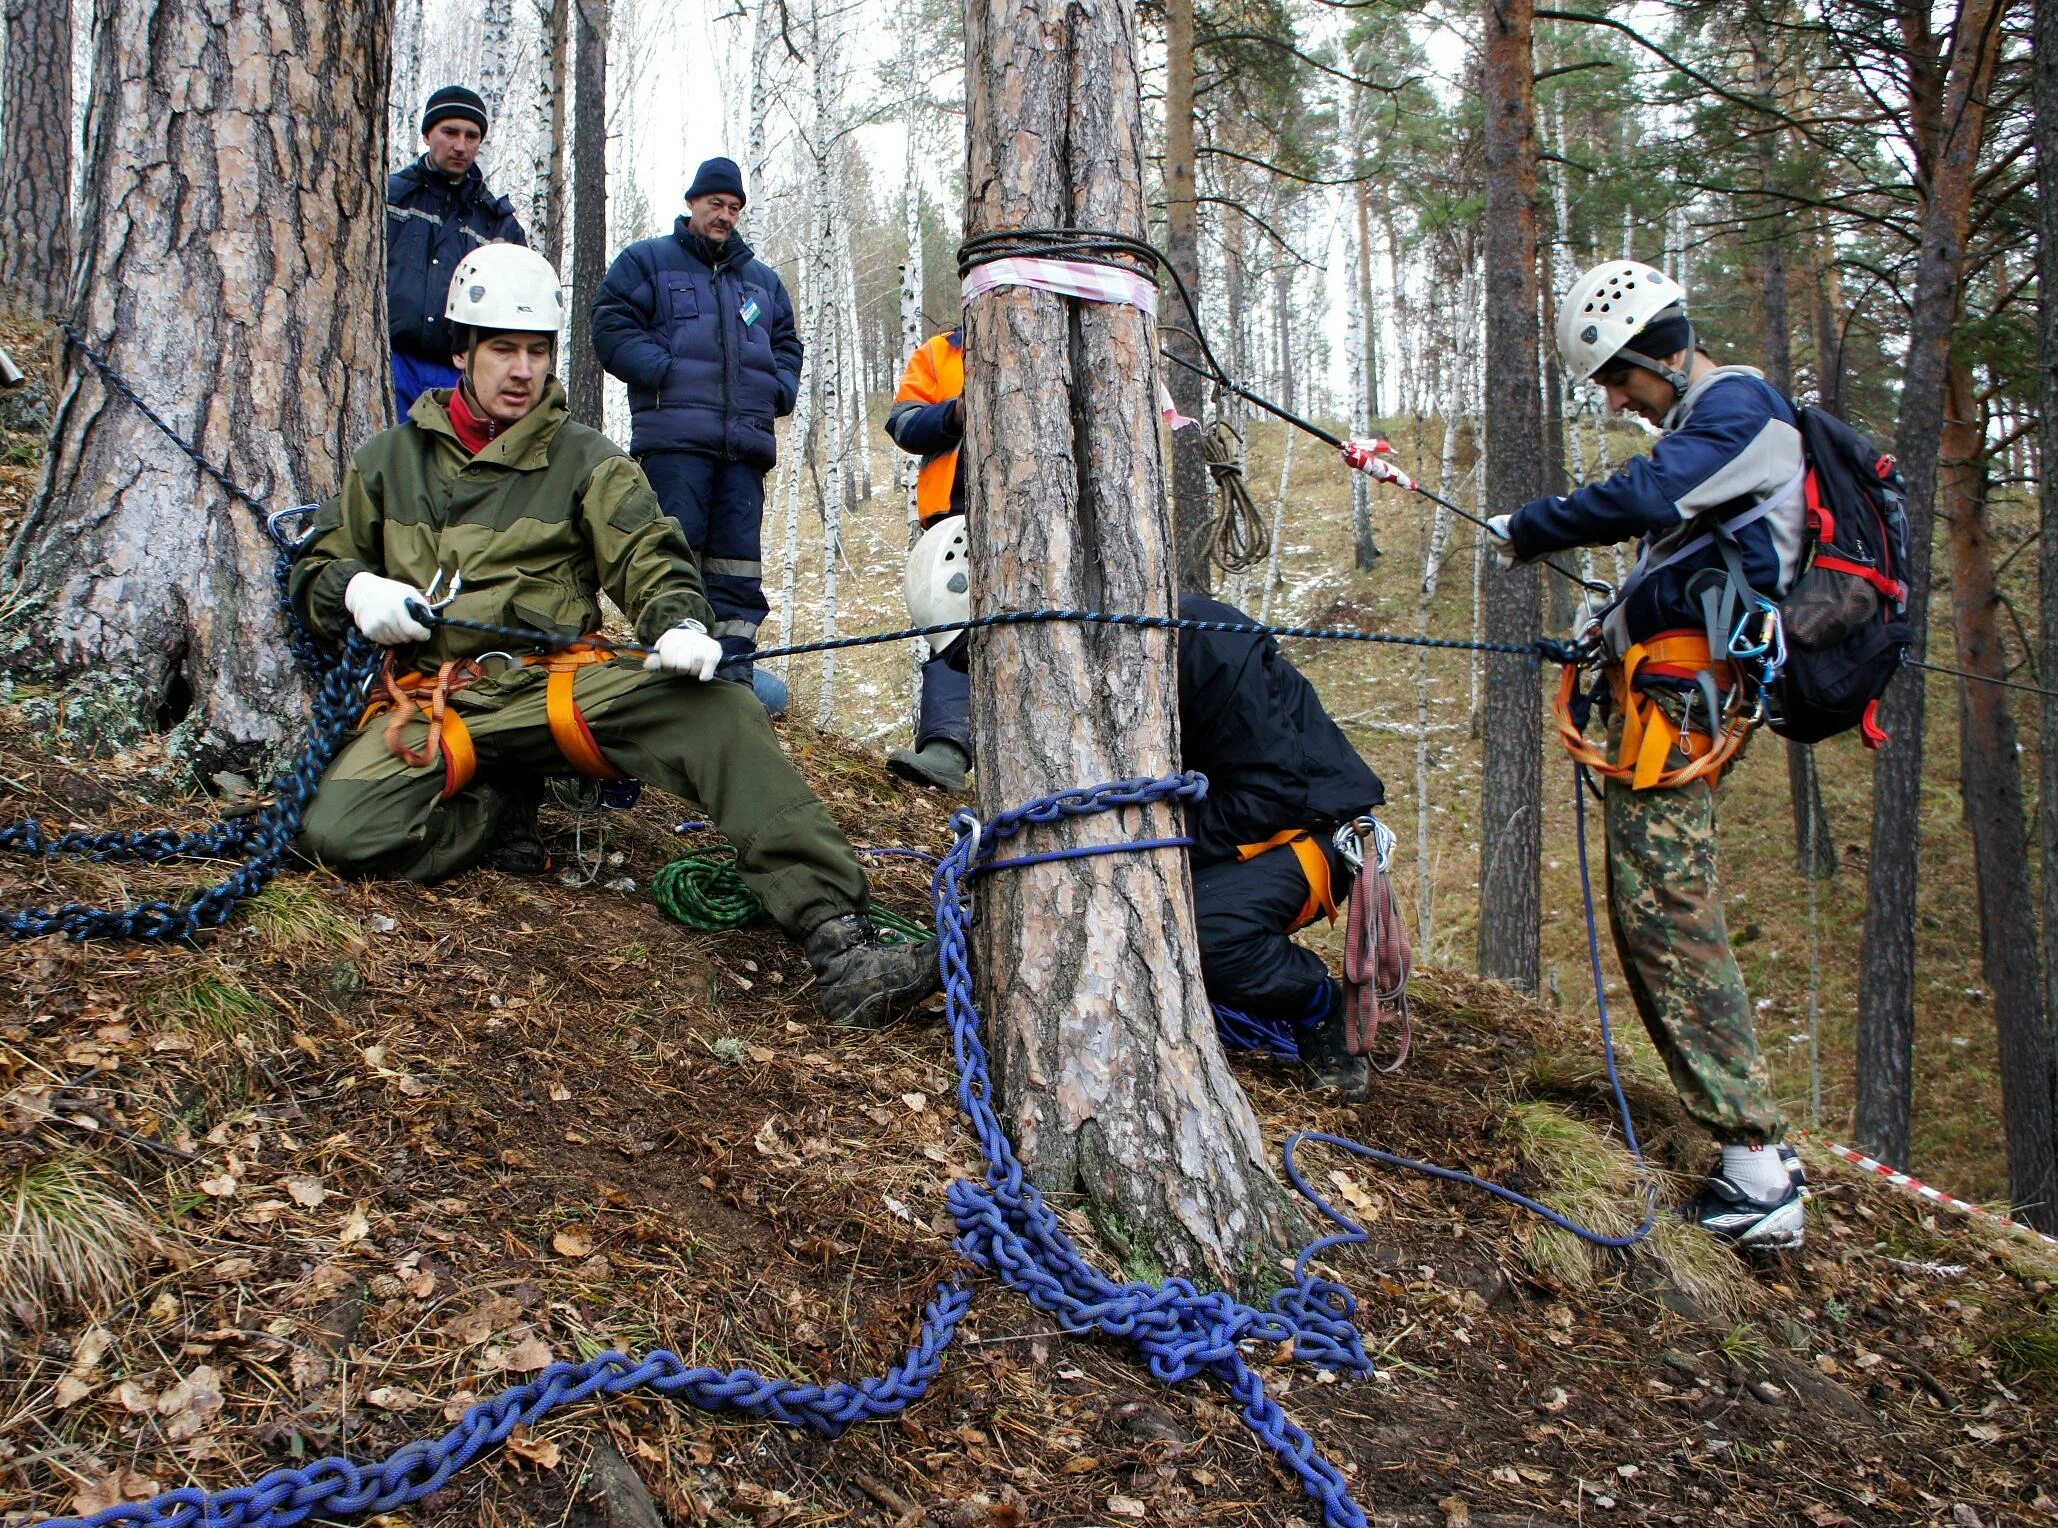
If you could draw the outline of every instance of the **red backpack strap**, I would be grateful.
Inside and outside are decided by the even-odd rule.
[[[1868,703],[1861,720],[1861,725],[1863,740],[1868,749],[1877,750],[1889,741],[1889,735],[1880,725],[1878,719],[1879,701],[1876,699]]]

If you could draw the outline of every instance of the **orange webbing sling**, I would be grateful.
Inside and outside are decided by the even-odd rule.
[[[473,660],[447,660],[433,676],[416,671],[396,676],[390,649],[384,659],[379,678],[385,693],[372,701],[359,720],[360,729],[380,714],[391,712],[384,734],[388,751],[411,767],[425,767],[441,759],[445,769],[444,800],[456,795],[474,778],[477,766],[476,750],[465,724],[448,702],[451,696],[488,677]],[[419,712],[427,715],[428,733],[422,748],[407,747],[401,732]]]
[[[1738,677],[1732,663],[1714,661],[1705,635],[1683,631],[1665,633],[1631,647],[1621,660],[1606,669],[1614,700],[1623,717],[1623,733],[1617,757],[1612,761],[1586,739],[1571,715],[1580,673],[1576,664],[1564,666],[1555,711],[1561,741],[1574,759],[1602,777],[1629,783],[1634,789],[1673,788],[1705,778],[1711,786],[1718,782],[1722,769],[1735,757],[1758,719],[1739,704],[1726,705],[1719,729],[1713,735],[1692,726],[1683,732],[1638,681],[1664,678],[1692,681],[1706,671],[1725,695],[1734,695]],[[1676,748],[1688,761],[1675,769],[1666,768],[1667,757]]]
[[[617,656],[612,649],[592,645],[524,658],[525,666],[541,666],[547,670],[546,715],[551,734],[562,756],[577,773],[588,778],[613,781],[629,778],[606,760],[574,696],[577,671],[590,664],[608,661]]]
[[[1305,829],[1283,829],[1264,841],[1238,846],[1237,860],[1247,862],[1281,845],[1291,846],[1299,862],[1309,888],[1309,897],[1286,932],[1294,933],[1326,914],[1333,922],[1339,910],[1334,898],[1328,857],[1321,844]]]

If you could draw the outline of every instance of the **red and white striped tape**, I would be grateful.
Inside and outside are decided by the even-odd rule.
[[[962,302],[967,305],[978,295],[1006,286],[1021,286],[1093,302],[1125,304],[1155,317],[1159,292],[1153,281],[1138,271],[1090,262],[1030,256],[1014,256],[993,260],[975,267],[962,280]]]
[[[2052,1247],[2058,1247],[2058,1239],[1980,1206],[1944,1193],[1901,1171],[1862,1153],[1823,1138],[1803,1133],[1803,1137],[1813,1145],[1916,1196],[1960,1214],[1995,1223],[2038,1240]]]

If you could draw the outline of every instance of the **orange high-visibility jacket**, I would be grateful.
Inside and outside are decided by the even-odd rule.
[[[959,445],[963,435],[950,406],[962,395],[965,380],[962,329],[936,336],[918,348],[907,363],[886,422],[887,433],[905,450],[922,458],[916,489],[918,515],[925,526],[964,506],[956,488]]]

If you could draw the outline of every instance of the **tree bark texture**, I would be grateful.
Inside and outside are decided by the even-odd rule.
[[[67,303],[73,261],[72,162],[72,82],[73,0],[0,0],[0,23],[4,23],[4,74],[0,74],[0,302],[39,315],[57,314]]]
[[[1485,496],[1497,511],[1509,511],[1539,494],[1544,447],[1538,378],[1537,191],[1531,0],[1506,0],[1485,7],[1485,171],[1484,264],[1486,275]],[[1485,661],[1478,970],[1528,992],[1536,991],[1540,968],[1542,784],[1541,692],[1535,660],[1488,654]],[[1484,572],[1484,637],[1493,642],[1527,643],[1539,636],[1541,605],[1537,568],[1495,569]]]
[[[1367,186],[1361,181],[1355,188],[1356,243],[1348,277],[1351,283],[1348,376],[1352,393],[1351,414],[1352,434],[1361,438],[1372,434],[1377,390],[1371,380],[1376,349],[1371,301],[1372,250]],[[1374,519],[1375,497],[1370,476],[1353,473],[1352,484],[1354,565],[1360,573],[1374,570],[1381,556]]]
[[[2058,301],[2046,300],[2041,306],[2039,346],[2039,394],[2040,620],[2041,676],[2058,676]],[[2058,0],[2035,0],[2033,58],[2039,235],[2036,256],[2041,291],[2058,294]],[[2058,697],[2046,696],[2041,701],[2038,811],[2041,869],[2043,963],[2047,1022],[2058,1027]]]
[[[571,339],[564,362],[570,411],[577,420],[599,429],[603,423],[604,374],[591,339],[591,306],[608,265],[607,180],[607,76],[608,0],[567,0],[573,10],[575,93],[572,135],[572,182],[577,190],[572,200]]]
[[[1167,81],[1164,174],[1167,258],[1199,303],[1198,210],[1195,188],[1195,81],[1193,0],[1166,0]],[[1213,492],[1201,445],[1201,424],[1172,432],[1173,497],[1179,588],[1205,594],[1212,590]],[[1204,418],[1207,383],[1202,377],[1177,365],[1169,367],[1166,383],[1178,412],[1199,422]],[[1200,350],[1189,332],[1195,321],[1169,290],[1162,311],[1172,332],[1166,336],[1168,353],[1198,363]]]
[[[87,153],[76,321],[89,340],[189,442],[272,509],[334,493],[357,445],[391,420],[382,257],[388,8],[370,1],[110,0],[102,6]],[[25,647],[39,668],[91,685],[99,744],[183,720],[202,754],[245,759],[293,734],[302,694],[273,593],[273,551],[251,507],[233,499],[76,357],[55,412],[45,480],[4,563],[29,603]]]
[[[536,148],[531,163],[532,191],[530,245],[546,255],[562,279],[565,241],[567,108],[571,98],[571,0],[540,0],[536,7],[538,24],[550,52],[538,69],[538,92],[534,108],[538,131]]]
[[[1274,1258],[1302,1229],[1268,1167],[1255,1116],[1224,1062],[1201,981],[1186,856],[1163,849],[1028,867],[983,882],[975,956],[998,1069],[999,1103],[1032,1179],[1048,1194],[1083,1194],[1105,1234],[1170,1271],[1251,1289],[1276,1278]],[[969,519],[976,533],[974,613],[1058,605],[1165,613],[1172,611],[1177,571],[1158,440],[1154,322],[1140,311],[1007,287],[967,308]],[[968,12],[968,234],[1065,225],[1143,236],[1142,141],[1134,10],[1127,0],[1038,11],[1011,0],[973,0]],[[1174,772],[1178,763],[1173,645],[1164,633],[1050,624],[978,633],[972,655],[981,807],[990,812],[1072,786]],[[1175,835],[1177,814],[1162,808],[1089,816],[1037,831],[1037,849]]]
[[[2016,727],[2009,692],[1999,685],[1960,680],[1962,792],[1974,846],[1984,973],[1992,993],[2011,1198],[2023,1219],[2045,1231],[2058,1231],[2058,1159],[2054,1159],[2051,1037],[2046,1027]],[[1951,552],[1953,620],[1960,668],[1996,680],[2006,675],[1986,489],[1985,422],[1974,398],[1970,366],[1960,360],[1950,370],[1939,498]]]
[[[1914,635],[1910,656],[1920,658],[1926,650],[1931,545],[1951,338],[1960,312],[1970,209],[2000,28],[1992,25],[1998,0],[1970,0],[1959,9],[1948,68],[1942,67],[1927,8],[1908,0],[1900,15],[1911,65],[1909,98],[1919,186],[1926,186],[1895,447],[1908,492],[1911,591],[1907,611]],[[1859,1147],[1892,1164],[1907,1163],[1911,1129],[1915,959],[1925,687],[1913,670],[1892,685],[1880,707],[1880,722],[1892,737],[1877,759],[1859,999],[1854,1131]]]

